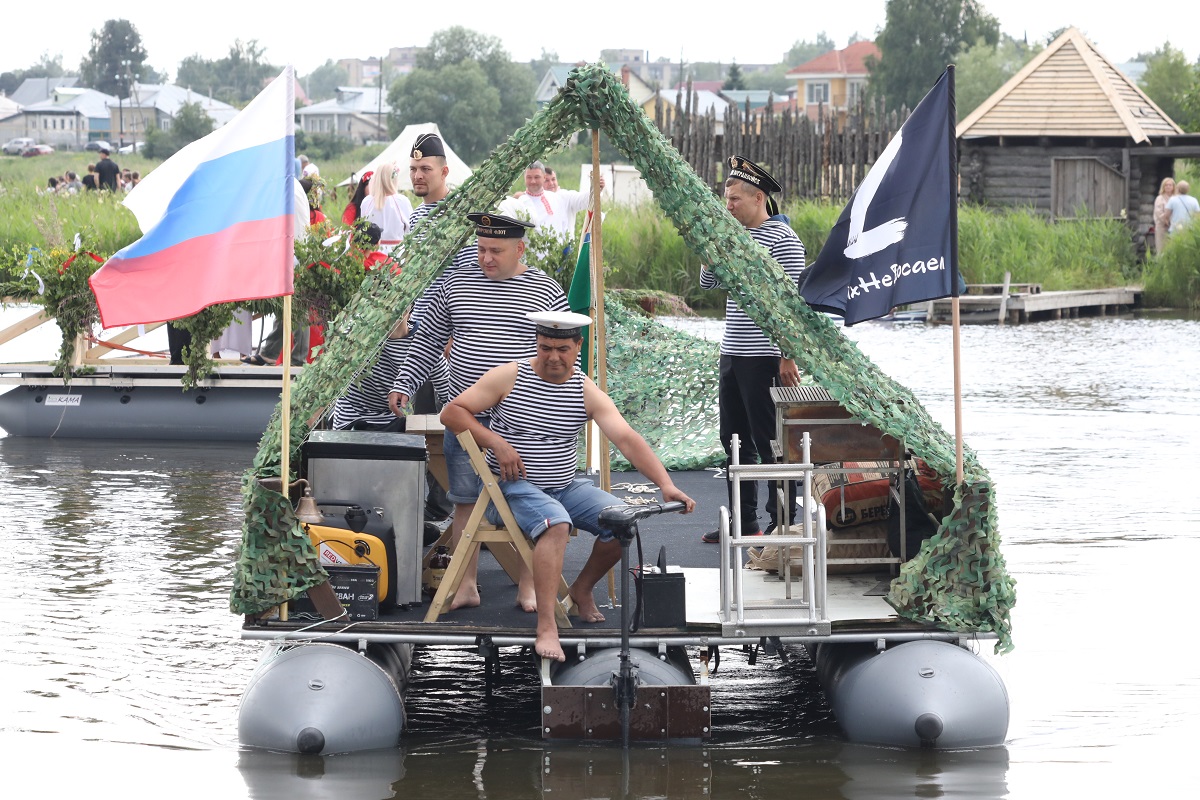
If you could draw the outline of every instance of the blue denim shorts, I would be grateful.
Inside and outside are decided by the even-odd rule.
[[[545,491],[524,480],[499,481],[499,486],[507,501],[519,526],[531,539],[535,539],[554,524],[565,523],[598,536],[600,541],[607,542],[614,538],[611,531],[600,528],[598,521],[600,510],[615,505],[626,505],[621,499],[601,490],[588,479],[576,478],[566,487],[557,491]],[[488,505],[487,517],[495,525],[502,524],[494,505]]]
[[[449,479],[449,487],[446,496],[449,501],[456,504],[474,504],[482,490],[482,483],[472,467],[469,456],[459,443],[456,434],[446,428],[443,440],[443,452]],[[486,427],[490,427],[490,417],[477,418]]]

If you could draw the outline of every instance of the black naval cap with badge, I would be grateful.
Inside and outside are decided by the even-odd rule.
[[[591,324],[591,318],[583,314],[572,312],[564,312],[544,311],[542,312],[527,312],[526,317],[535,323],[537,334],[545,337],[561,339],[577,339],[581,337],[581,329]]]
[[[738,178],[765,193],[768,214],[773,215],[778,214],[778,205],[771,195],[782,191],[781,185],[764,169],[750,160],[738,155],[729,156],[728,162],[730,168],[728,178]]]
[[[515,239],[522,239],[535,226],[531,223],[497,214],[475,212],[467,214],[467,218],[476,225],[476,231],[477,236],[488,238]]]
[[[445,152],[443,144],[438,134],[432,133],[425,133],[417,137],[411,150],[410,157],[416,159],[435,156],[445,157]]]

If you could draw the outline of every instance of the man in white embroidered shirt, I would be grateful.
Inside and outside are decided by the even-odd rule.
[[[581,327],[590,321],[587,316],[568,312],[540,312],[526,315],[537,324],[537,349],[534,358],[503,364],[484,374],[477,383],[450,402],[441,415],[445,426],[457,435],[466,429],[487,452],[487,461],[520,527],[535,541],[533,583],[538,618],[535,651],[540,657],[565,661],[554,613],[559,576],[571,526],[597,535],[590,557],[569,590],[583,622],[604,622],[593,595],[596,584],[620,558],[620,544],[598,522],[600,510],[623,502],[576,475],[577,446],[580,430],[592,419],[638,470],[661,489],[665,501],[682,501],[690,513],[695,502],[677,488],[645,440],[628,425],[610,398],[576,367],[582,344]],[[480,423],[476,416],[491,412],[490,428]],[[501,522],[491,506],[488,515],[495,524]]]

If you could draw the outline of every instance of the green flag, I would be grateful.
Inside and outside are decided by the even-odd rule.
[[[590,314],[592,298],[590,259],[590,247],[592,214],[589,210],[585,223],[577,262],[567,294],[567,298],[570,310],[577,313]],[[590,358],[592,347],[592,326],[589,326],[585,338],[585,345],[582,355],[582,367],[585,374],[590,374]]]

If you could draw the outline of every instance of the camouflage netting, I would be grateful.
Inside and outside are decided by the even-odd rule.
[[[424,236],[407,240],[400,275],[372,273],[364,282],[360,293],[328,327],[325,353],[296,382],[291,411],[292,464],[313,420],[348,385],[357,367],[373,356],[400,312],[425,289],[471,231],[465,213],[493,207],[530,161],[561,146],[577,129],[601,129],[636,166],[686,242],[731,290],[736,302],[789,355],[851,413],[905,442],[949,483],[955,482],[954,439],[930,417],[913,394],[883,373],[823,315],[807,307],[781,269],[726,210],[630,98],[615,76],[603,66],[589,65],[575,69],[558,96],[504,144],[422,224]],[[995,631],[1000,653],[1012,649],[1009,614],[1016,595],[1002,555],[990,479],[972,451],[965,451],[965,483],[956,487],[953,511],[892,584],[888,600],[902,617],[935,624],[952,631]],[[235,613],[259,613],[327,579],[312,547],[290,513],[280,511],[281,496],[259,485],[258,479],[279,475],[282,419],[277,409],[244,482],[245,522],[230,604]],[[712,419],[714,368],[702,379],[690,358],[671,360],[669,352],[639,353],[639,326],[646,325],[607,304],[615,319],[609,384],[615,399],[636,425],[684,422],[682,431],[705,429],[687,448],[668,446],[679,458],[676,467],[704,464],[704,438],[716,436]],[[662,394],[679,390],[678,405],[664,411]],[[637,364],[645,378],[628,378],[616,370]],[[684,366],[680,376],[671,374],[676,364]]]

